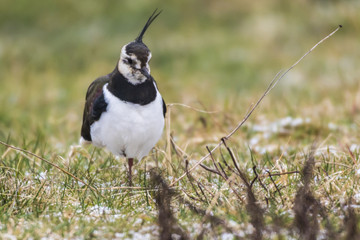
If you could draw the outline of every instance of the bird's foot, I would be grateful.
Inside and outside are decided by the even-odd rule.
[[[132,186],[132,170],[133,162],[133,158],[128,158],[129,173],[129,177],[128,175],[129,181],[129,186]]]

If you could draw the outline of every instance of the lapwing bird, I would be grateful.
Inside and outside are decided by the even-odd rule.
[[[166,109],[165,103],[150,72],[149,62],[152,56],[150,50],[143,42],[143,36],[151,24],[161,12],[155,10],[148,20],[140,33],[136,39],[122,47],[120,57],[114,70],[107,75],[98,78],[90,84],[86,94],[86,101],[84,109],[80,143],[92,143],[94,146],[106,148],[115,155],[127,158],[129,169],[129,180],[131,185],[133,160],[135,157],[140,161],[153,148],[160,138],[163,132]]]

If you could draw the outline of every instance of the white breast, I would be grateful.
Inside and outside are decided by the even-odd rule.
[[[119,99],[109,92],[106,85],[103,86],[104,98],[108,105],[106,112],[103,112],[99,120],[92,124],[90,128],[93,145],[101,147],[105,147],[115,155],[122,156],[129,158],[136,158],[139,160],[148,154],[151,149],[153,148],[160,138],[164,127],[163,107],[162,98],[158,91],[154,101],[144,106],[123,101]]]

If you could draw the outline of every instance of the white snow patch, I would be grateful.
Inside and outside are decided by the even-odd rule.
[[[329,130],[337,130],[338,128],[339,127],[335,124],[330,122],[329,124],[328,122],[328,126]]]
[[[356,202],[360,202],[360,192],[356,193],[353,197]]]
[[[262,154],[270,153],[279,150],[285,151],[285,148],[281,146],[273,144],[272,145],[266,144],[265,146],[261,146],[261,140],[265,139],[269,139],[271,136],[279,134],[287,135],[291,133],[291,131],[300,127],[307,125],[311,122],[311,118],[295,118],[289,116],[272,122],[266,122],[259,124],[254,124],[251,129],[257,134],[249,140],[249,146],[255,151]],[[284,155],[287,152],[283,152]]]
[[[260,124],[255,124],[252,128],[252,130],[256,132],[260,132],[270,134],[283,133],[287,133],[290,129],[294,129],[307,124],[311,122],[311,118],[304,118],[306,119],[300,118],[293,118],[289,116],[284,118],[283,118],[273,122]]]
[[[319,147],[316,151],[315,156],[320,156],[325,154],[328,153],[333,155],[339,157],[339,155],[340,151],[335,147],[337,146],[330,145],[320,148]]]
[[[350,151],[354,153],[355,152],[356,153],[360,153],[360,145],[356,144],[351,144],[349,148],[350,148]]]
[[[115,237],[118,238],[124,238],[125,237],[125,233],[115,233]]]
[[[355,175],[360,176],[360,168],[355,171]]]
[[[11,240],[17,240],[17,237],[14,235],[7,233],[1,235],[2,239]]]
[[[221,233],[220,239],[225,240],[230,240],[234,239],[234,235],[230,233],[223,233],[222,235]]]

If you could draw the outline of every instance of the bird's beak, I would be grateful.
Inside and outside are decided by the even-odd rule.
[[[140,69],[140,72],[148,79],[152,78],[151,77],[150,73],[149,73],[147,68],[145,67],[144,67]]]

